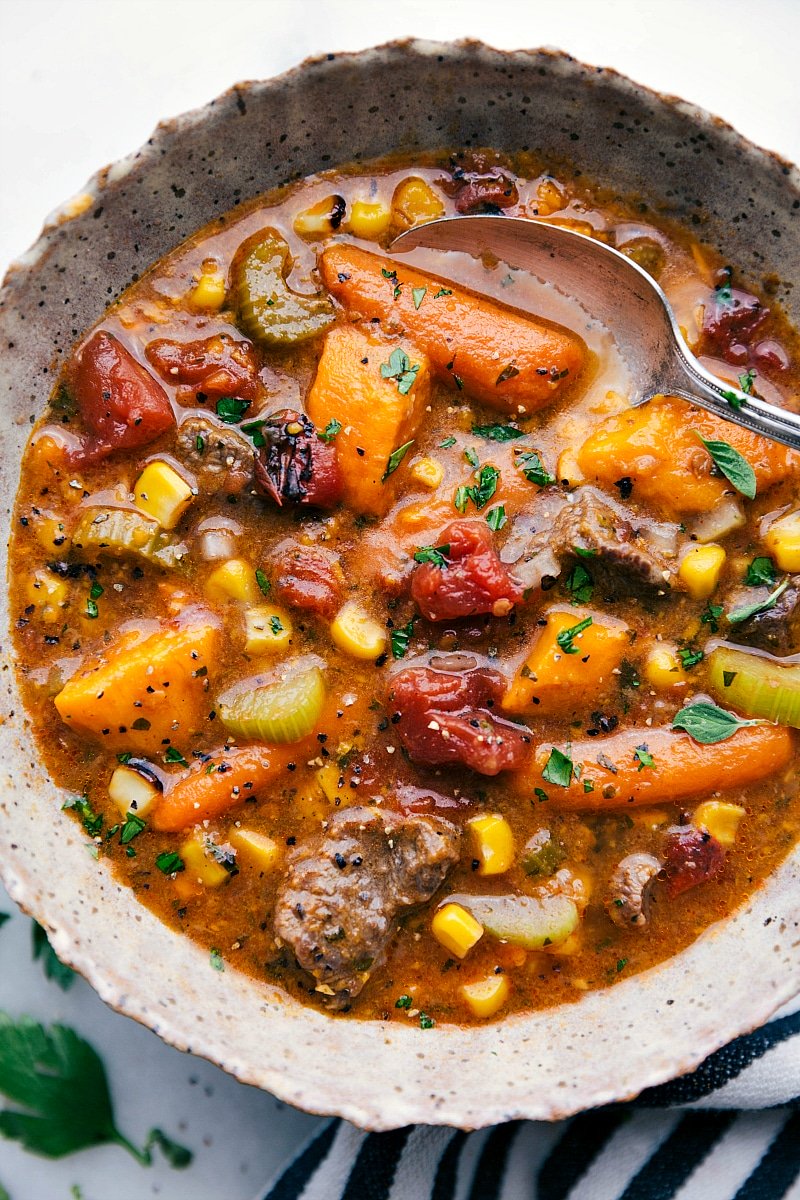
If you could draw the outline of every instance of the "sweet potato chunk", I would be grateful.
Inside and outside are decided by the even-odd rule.
[[[406,465],[403,461],[393,470],[390,457],[415,436],[430,398],[430,373],[428,361],[419,351],[405,344],[398,346],[376,338],[353,326],[338,326],[327,334],[315,378],[306,401],[307,414],[321,432],[334,420],[342,425],[334,440],[343,482],[343,501],[359,513],[381,516],[391,505]],[[389,365],[392,354],[399,349],[406,357],[409,366],[402,370],[399,356]],[[385,371],[397,371],[391,378],[385,377]]]
[[[713,463],[710,455],[698,438],[727,441],[748,461],[755,472],[759,494],[783,480],[800,465],[800,456],[785,447],[673,397],[660,397],[647,404],[625,412],[609,420],[595,430],[579,450],[577,457],[580,470],[587,479],[619,487],[636,499],[654,504],[666,514],[688,514],[705,512],[713,507],[724,493],[734,490],[728,480],[719,474],[712,474]]]
[[[551,403],[580,373],[587,358],[583,342],[573,334],[470,293],[452,283],[444,289],[441,281],[404,265],[381,258],[355,247],[335,243],[321,255],[321,273],[327,289],[350,311],[369,319],[380,319],[385,329],[400,328],[427,354],[438,376],[457,387],[456,377],[469,395],[500,411],[516,415],[529,414]],[[414,302],[420,288],[425,292],[418,308]]]
[[[152,754],[175,740],[183,742],[198,731],[212,706],[207,693],[207,680],[217,658],[219,623],[205,609],[187,609],[178,619],[143,638],[136,632],[126,634],[78,671],[55,697],[56,708],[67,726],[96,739],[111,750],[132,750]]]

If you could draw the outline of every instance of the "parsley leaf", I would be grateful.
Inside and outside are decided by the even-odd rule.
[[[381,268],[381,275],[385,278],[390,281],[393,287],[393,298],[394,300],[398,299],[401,293],[402,284],[399,282],[396,271],[391,271],[385,268]]]
[[[263,433],[263,427],[267,421],[263,419],[246,423],[241,425],[241,431],[252,440],[255,448],[262,448],[266,443]]]
[[[764,556],[753,558],[748,567],[744,582],[748,587],[775,586],[776,576],[774,565],[771,558]]]
[[[155,861],[158,869],[167,876],[185,870],[185,865],[179,854],[173,851],[163,851],[158,854]]]
[[[754,369],[750,369],[739,377],[739,384],[741,391],[748,395],[752,394],[756,372]]]
[[[570,754],[560,751],[556,747],[552,747],[548,760],[542,772],[542,777],[545,781],[554,785],[566,788],[570,785],[574,768]]]
[[[524,436],[524,432],[516,427],[510,425],[490,424],[491,425],[475,426],[472,427],[472,434],[501,443],[515,440]]]
[[[96,619],[99,615],[99,609],[95,600],[89,597],[86,602],[86,616],[92,619]]]
[[[469,489],[470,497],[478,510],[482,509],[495,494],[500,476],[500,471],[492,465],[484,465],[479,472],[477,484]]]
[[[721,390],[722,397],[736,410],[740,410],[744,407],[744,402],[736,392],[729,390]]]
[[[694,650],[690,648],[679,648],[677,652],[684,670],[688,670],[697,665],[704,659],[704,652],[701,650]]]
[[[709,625],[711,632],[715,634],[718,632],[719,625],[719,621],[723,615],[724,610],[722,605],[716,605],[708,603],[700,617],[701,623]]]
[[[433,1028],[436,1023],[434,1019],[424,1012],[420,1012],[419,1019],[420,1029],[425,1030]]]
[[[751,500],[755,498],[757,490],[757,483],[755,473],[751,465],[735,448],[725,441],[717,440],[707,440],[698,434],[700,440],[710,454],[715,465],[718,469],[742,495]]]
[[[479,460],[477,455],[473,449],[467,448],[464,452],[464,456],[466,460],[473,468],[477,469],[479,466]]]
[[[729,738],[741,728],[762,724],[761,720],[744,720],[729,711],[722,709],[710,702],[700,701],[685,707],[676,714],[672,723],[673,728],[685,730],[694,740],[701,744],[715,744]]]
[[[395,659],[402,658],[408,651],[410,640],[413,635],[413,631],[416,618],[413,616],[405,626],[392,628],[390,632],[390,641],[392,654]]]
[[[390,455],[388,459],[386,468],[382,477],[381,482],[385,482],[392,473],[394,473],[402,462],[408,451],[414,443],[414,439],[411,440],[394,450]]]
[[[260,568],[255,569],[255,576],[258,587],[264,596],[268,595],[271,589],[271,585],[270,581],[263,570]]]
[[[592,598],[594,587],[593,577],[587,569],[580,563],[576,563],[565,581],[565,587],[572,595],[572,604],[579,604],[588,603]]]
[[[411,995],[406,994],[399,996],[395,1003],[395,1008],[403,1010],[411,1009],[413,1003]]]
[[[16,1107],[0,1111],[0,1135],[18,1141],[26,1150],[55,1159],[88,1147],[117,1143],[144,1165],[152,1164],[151,1148],[156,1144],[163,1148],[173,1166],[187,1166],[192,1154],[155,1129],[151,1132],[143,1149],[138,1149],[117,1129],[104,1066],[94,1048],[73,1030],[60,1024],[46,1028],[26,1016],[14,1021],[8,1014],[0,1013],[0,1090]]]
[[[146,828],[146,822],[143,818],[132,812],[128,812],[127,814],[120,833],[120,845],[127,845],[142,833]]]
[[[544,487],[555,483],[555,477],[546,470],[539,454],[535,452],[517,452],[516,465],[521,469],[526,479],[540,487]]]
[[[102,814],[94,813],[87,796],[74,797],[65,802],[63,806],[63,810],[75,810],[79,815],[85,831],[90,837],[94,838],[99,836],[102,828],[104,819]]]
[[[404,395],[408,393],[413,385],[421,364],[411,364],[407,354],[401,348],[397,347],[392,352],[387,363],[380,364],[380,374],[385,379],[396,379],[398,392]]]
[[[223,972],[225,969],[224,961],[220,951],[213,947],[210,952],[210,964],[216,971]]]
[[[758,613],[765,612],[775,607],[777,601],[788,587],[790,582],[787,577],[775,588],[769,596],[762,601],[738,608],[727,614],[727,621],[732,625],[743,623]]]
[[[188,762],[177,747],[170,745],[167,749],[164,755],[164,761],[168,763],[177,763],[188,768]]]
[[[440,287],[438,291],[435,293],[433,298],[436,299],[452,295],[453,294],[452,290],[445,287]]]
[[[76,977],[75,972],[58,958],[50,943],[45,929],[34,921],[32,927],[32,955],[34,960],[41,960],[42,968],[47,979],[56,983],[63,991],[67,991],[74,984]]]
[[[451,447],[456,444],[456,437],[450,436],[446,438],[439,444],[440,448],[446,449]]]
[[[93,581],[91,585],[90,592],[91,598],[95,600],[100,598],[104,593],[104,588],[99,582]]]
[[[337,418],[332,418],[327,424],[323,432],[317,435],[321,441],[328,443],[332,442],[336,437],[343,427],[341,422]]]
[[[567,654],[579,654],[579,648],[573,644],[573,639],[590,626],[593,624],[593,618],[588,616],[573,626],[563,630],[558,634],[556,640],[559,647]]]
[[[642,743],[641,745],[637,746],[634,752],[634,758],[638,763],[637,771],[641,771],[646,767],[654,767],[655,764],[653,756],[649,751],[646,743]]]
[[[486,522],[493,531],[501,530],[506,523],[507,519],[504,505],[501,504],[494,507],[486,514]]]
[[[412,288],[412,298],[415,309],[419,309],[427,291],[427,287],[424,286],[420,287],[416,287]]]
[[[273,614],[269,619],[270,630],[275,638],[280,633],[284,631],[284,628],[280,619],[277,615]]]
[[[438,547],[428,546],[420,547],[415,553],[413,557],[417,563],[427,563],[445,569],[448,565],[447,557],[450,551],[450,545],[446,544]]]
[[[250,405],[250,401],[233,397],[222,396],[217,400],[216,411],[217,415],[224,423],[235,424],[241,421]]]
[[[464,513],[469,503],[471,488],[465,485],[460,485],[456,491],[454,499],[454,505],[458,512]]]

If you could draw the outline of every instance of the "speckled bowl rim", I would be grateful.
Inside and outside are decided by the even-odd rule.
[[[590,1106],[631,1098],[643,1089],[693,1069],[713,1050],[761,1023],[800,990],[800,855],[797,848],[748,903],[669,961],[572,1004],[471,1029],[442,1025],[429,1034],[399,1022],[334,1020],[234,971],[210,971],[205,952],[163,925],[85,852],[85,839],[60,808],[61,794],[37,763],[8,658],[8,613],[4,610],[3,717],[0,733],[0,874],[12,898],[46,927],[58,955],[82,974],[110,1006],[148,1026],[170,1044],[207,1058],[238,1078],[313,1113],[340,1115],[367,1129],[388,1129],[415,1122],[474,1128],[513,1118],[558,1119]],[[353,54],[317,57],[270,81],[239,84],[210,104],[161,124],[143,149],[96,173],[84,191],[91,204],[112,203],[122,180],[156,162],[164,141],[201,125],[226,103],[242,105],[259,89],[290,89],[334,58],[359,68],[377,55],[426,58],[474,55],[482,60],[546,62],[551,69],[576,75],[594,70],[554,50],[502,52],[472,41],[441,44],[408,40]],[[735,142],[744,157],[764,170],[776,164],[800,196],[800,177],[791,164],[750,144],[721,120],[679,99],[661,95],[607,70],[618,91],[679,109],[699,125]],[[78,197],[54,213],[34,247],[9,269],[5,289],[33,277],[49,253],[49,234],[85,211],[87,203]],[[16,478],[17,458],[2,452],[6,497]],[[7,334],[9,322],[0,311],[0,330]]]

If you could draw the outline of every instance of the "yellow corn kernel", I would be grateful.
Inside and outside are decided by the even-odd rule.
[[[134,493],[135,503],[138,509],[154,519],[165,529],[170,530],[174,528],[194,498],[195,490],[166,462],[157,460],[147,464],[134,485]]]
[[[735,843],[740,822],[746,814],[746,810],[742,806],[720,801],[710,800],[701,803],[694,811],[692,821],[694,825],[705,828],[724,847],[728,848]]]
[[[444,474],[443,464],[435,459],[426,457],[419,460],[412,465],[410,472],[411,478],[416,482],[432,490],[436,489],[442,481]]]
[[[278,844],[270,837],[257,831],[234,827],[229,831],[228,840],[230,844],[237,852],[237,856],[262,871],[271,869],[278,864],[281,852]]]
[[[355,601],[347,601],[331,624],[330,630],[333,641],[343,651],[358,659],[373,660],[384,652],[386,644],[386,630],[376,621]]]
[[[478,874],[486,876],[502,874],[512,866],[514,859],[514,840],[512,830],[506,819],[499,814],[485,814],[469,820],[468,825],[470,835],[472,857],[478,861]]]
[[[230,872],[209,853],[204,837],[200,835],[193,835],[181,845],[178,852],[184,864],[187,882],[200,884],[206,887],[218,887],[228,880]]]
[[[249,604],[255,604],[261,594],[253,568],[246,562],[240,559],[232,559],[225,562],[215,569],[206,581],[205,590],[208,597],[213,600],[222,601],[233,599]]]
[[[30,603],[36,606],[39,617],[48,622],[53,622],[61,616],[58,610],[65,605],[69,596],[69,583],[47,572],[36,572],[28,581],[26,591]]]
[[[188,301],[191,307],[197,310],[209,310],[218,311],[224,304],[226,292],[226,283],[225,276],[216,260],[209,259],[203,262],[201,273],[195,285],[188,294]]]
[[[245,614],[246,641],[245,646],[246,653],[253,655],[273,653],[287,649],[292,638],[293,630],[291,622],[285,613],[269,605],[264,605],[248,609]]]
[[[52,553],[53,549],[57,548],[63,557],[68,551],[69,538],[66,533],[64,524],[55,517],[41,517],[36,520],[35,527],[35,535],[41,546],[46,550]]]
[[[296,214],[293,223],[294,232],[307,240],[318,240],[326,237],[339,228],[344,215],[346,206],[344,198],[335,194],[326,197],[310,207]]]
[[[117,806],[123,815],[133,812],[138,816],[144,816],[160,797],[161,793],[156,784],[134,769],[121,764],[114,771],[109,782],[108,793],[110,798]]]
[[[448,903],[438,910],[432,919],[431,928],[436,939],[451,953],[462,959],[479,940],[484,932],[484,928],[466,909],[455,903]]]
[[[667,643],[655,643],[649,652],[644,662],[644,673],[646,681],[657,690],[667,690],[677,687],[685,687],[688,681],[675,645]]]
[[[358,237],[370,240],[375,240],[382,236],[390,226],[391,220],[391,210],[383,203],[358,200],[352,204],[347,227],[351,233]]]
[[[330,804],[335,805],[339,804],[345,791],[344,784],[344,779],[342,771],[336,763],[330,762],[316,771],[316,779],[323,793]]]
[[[425,180],[417,176],[410,176],[399,183],[395,189],[391,205],[392,217],[396,225],[408,228],[416,224],[426,222],[443,216],[445,209],[443,201]]]
[[[788,572],[800,572],[800,510],[788,514],[773,523],[768,530],[764,539],[767,548],[774,558],[780,570]]]
[[[470,984],[462,985],[459,991],[462,998],[476,1017],[485,1018],[492,1016],[502,1008],[507,1001],[510,993],[510,987],[506,974],[493,974],[487,978]]]
[[[567,197],[557,182],[553,179],[548,177],[540,182],[537,188],[537,207],[539,216],[546,216],[567,206]]]
[[[716,588],[726,557],[726,552],[722,547],[713,543],[703,545],[693,545],[684,556],[679,566],[678,575],[694,599],[707,599]]]

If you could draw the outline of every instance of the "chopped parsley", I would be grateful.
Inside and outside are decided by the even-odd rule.
[[[142,833],[146,828],[146,822],[143,818],[132,812],[128,812],[120,832],[120,845],[127,845]]]
[[[748,395],[752,394],[756,375],[756,371],[754,369],[750,369],[743,374],[739,376],[739,384],[741,391]]]
[[[652,768],[655,764],[653,756],[649,751],[646,743],[643,743],[634,749],[634,760],[638,762],[637,771],[641,771],[646,767]]]
[[[558,634],[556,640],[559,647],[567,654],[579,654],[579,648],[573,644],[573,639],[593,624],[593,618],[588,616],[573,626],[563,630]]]
[[[250,405],[250,401],[238,398],[223,396],[218,399],[216,407],[217,416],[225,423],[232,424],[237,424],[241,421]]]
[[[393,290],[393,298],[394,300],[398,299],[401,293],[402,285],[398,279],[396,271],[390,271],[383,267],[381,271],[382,276],[392,284]]]
[[[189,765],[184,756],[177,747],[170,745],[167,749],[164,755],[164,761],[168,763],[176,763],[186,767]]]
[[[420,1012],[419,1017],[419,1022],[421,1030],[427,1030],[433,1028],[436,1023],[434,1019],[424,1012]]]
[[[420,547],[415,553],[413,557],[417,563],[433,565],[443,569],[448,566],[448,558],[450,550],[450,545],[446,544],[438,547],[428,546]]]
[[[341,422],[337,418],[332,418],[327,424],[324,431],[318,433],[319,439],[326,443],[332,442],[337,436],[343,427]]]
[[[471,499],[477,510],[482,510],[495,494],[500,477],[500,471],[494,466],[488,464],[480,467],[477,476],[477,482],[473,485],[461,485],[457,490],[454,502],[455,506],[459,512],[463,513]],[[500,526],[491,526],[496,529]]]
[[[271,584],[265,573],[260,567],[255,570],[255,578],[258,586],[263,595],[268,595],[271,589]]]
[[[381,480],[381,482],[385,482],[391,474],[395,472],[414,443],[414,439],[410,439],[409,441],[394,450],[390,455],[387,461],[387,465]]]
[[[516,463],[517,467],[521,469],[526,480],[540,487],[544,487],[555,483],[555,477],[546,470],[539,454],[532,451],[526,452],[517,452]]]
[[[380,373],[383,378],[396,380],[398,392],[404,395],[408,394],[415,381],[418,372],[421,364],[412,364],[408,356],[401,348],[397,347],[392,352],[387,363],[381,363],[380,368]]]
[[[565,587],[571,594],[571,604],[580,604],[587,603],[591,600],[594,589],[594,583],[592,575],[581,563],[576,563],[565,580]]]
[[[275,638],[280,633],[284,631],[284,628],[278,616],[274,614],[269,619],[270,630]]]
[[[456,444],[456,437],[450,436],[443,440],[440,444],[440,448],[445,449],[449,448]]]
[[[413,631],[416,618],[412,617],[405,626],[392,628],[390,632],[390,641],[392,654],[395,659],[402,658],[408,651],[410,640],[413,635]]]
[[[542,778],[547,782],[557,786],[566,788],[570,786],[574,769],[574,765],[567,746],[567,754],[553,746],[542,773]]]
[[[701,623],[708,625],[712,633],[717,634],[719,627],[719,622],[723,615],[724,609],[722,605],[715,605],[708,603],[705,608],[700,617]]]
[[[210,964],[214,970],[221,972],[225,970],[225,966],[223,958],[219,949],[212,948],[210,952]]]
[[[166,875],[170,875],[175,874],[185,869],[185,865],[179,854],[173,851],[163,851],[158,854],[155,861],[157,869]]]
[[[765,586],[774,587],[776,580],[775,568],[771,558],[764,556],[760,556],[753,559],[748,567],[744,582],[746,586],[753,587]]]
[[[93,809],[87,796],[72,797],[62,805],[65,810],[75,810],[79,815],[85,831],[92,838],[98,837],[102,829],[104,819],[102,814],[97,814]]]
[[[704,658],[704,652],[701,650],[696,650],[689,648],[679,648],[677,652],[679,658],[683,669],[688,670],[699,664]]]
[[[479,460],[475,451],[471,447],[464,450],[464,456],[469,465],[476,469],[479,467]]]
[[[411,996],[407,994],[399,996],[395,1003],[395,1008],[403,1010],[411,1009],[413,1001]]]
[[[86,604],[86,616],[92,619],[96,619],[99,615],[99,609],[95,600],[91,598],[88,598]]]
[[[435,293],[433,298],[436,299],[452,295],[453,293],[451,289],[444,287],[440,287],[438,291]]]
[[[717,469],[726,477],[736,490],[749,499],[754,499],[757,491],[757,483],[755,473],[749,462],[730,444],[721,440],[707,440],[696,434],[710,455]]]
[[[104,587],[98,582],[93,580],[90,590],[90,597],[95,600],[99,599],[104,594]]]
[[[504,505],[501,504],[494,507],[486,514],[486,521],[490,528],[495,532],[503,528],[506,523],[507,519]]]
[[[514,440],[524,436],[524,432],[516,427],[509,425],[491,424],[489,425],[479,425],[471,427],[473,434],[490,440],[502,443]]]

